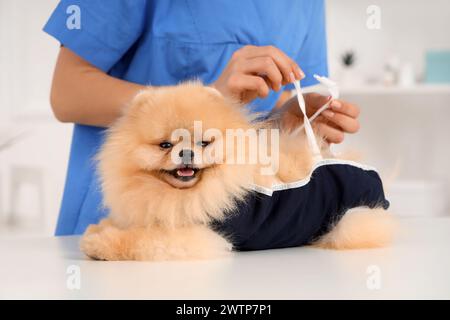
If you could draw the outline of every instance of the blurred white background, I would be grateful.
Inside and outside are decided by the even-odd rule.
[[[388,192],[395,213],[405,216],[433,216],[450,214],[448,185],[450,181],[449,159],[450,115],[450,84],[426,83],[426,52],[447,52],[447,60],[450,47],[450,0],[411,1],[403,0],[327,0],[327,11],[329,54],[331,76],[340,82],[344,98],[361,105],[362,111],[362,129],[359,135],[350,137],[343,148],[355,148],[362,151],[366,162],[375,165],[385,177],[396,172],[396,179],[389,184]],[[53,234],[63,190],[71,137],[72,125],[59,123],[53,118],[48,100],[52,73],[59,44],[41,31],[58,0],[0,0],[0,232],[19,234]],[[345,67],[342,62],[342,54],[352,51],[355,63]],[[379,7],[380,28],[373,29],[373,18],[376,14]],[[375,12],[367,9],[376,4]]]

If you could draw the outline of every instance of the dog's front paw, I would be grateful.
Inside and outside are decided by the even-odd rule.
[[[98,232],[94,231],[98,231],[94,226],[90,231],[88,227],[88,229],[81,239],[80,244],[80,249],[89,257],[96,260],[107,260],[111,261],[116,260],[122,260],[121,254],[119,250],[118,242],[120,239],[119,231],[112,228],[104,229]]]

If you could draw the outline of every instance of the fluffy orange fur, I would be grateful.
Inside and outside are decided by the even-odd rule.
[[[81,248],[90,258],[106,260],[154,260],[210,258],[224,256],[231,252],[232,246],[226,238],[210,229],[207,224],[213,219],[223,219],[234,209],[238,200],[242,200],[254,183],[269,187],[274,184],[297,181],[309,175],[314,164],[304,135],[295,137],[283,131],[280,136],[280,170],[272,176],[263,176],[258,173],[258,166],[247,164],[230,164],[226,161],[234,152],[223,143],[225,163],[198,164],[198,174],[188,182],[179,181],[166,172],[176,169],[168,151],[161,148],[160,143],[168,140],[176,147],[178,141],[171,141],[173,131],[180,128],[187,129],[193,137],[194,121],[201,121],[203,130],[210,128],[219,129],[225,138],[225,129],[252,129],[249,119],[242,106],[221,96],[218,92],[197,82],[190,82],[177,86],[146,89],[136,96],[121,118],[109,129],[106,140],[97,157],[105,206],[110,209],[110,215],[97,225],[91,225],[81,239]],[[385,245],[390,241],[393,231],[392,216],[383,210],[360,208],[348,211],[331,231],[316,242],[314,246],[336,249],[371,248]],[[194,140],[190,147],[195,153],[203,152]]]
[[[100,224],[89,228],[81,240],[81,248],[91,258],[111,260],[134,259],[181,259],[219,256],[230,251],[231,246],[226,239],[210,230],[206,225],[213,219],[221,219],[234,209],[237,200],[241,200],[250,188],[253,178],[253,167],[245,164],[230,164],[225,160],[234,150],[228,150],[224,141],[224,160],[222,164],[200,165],[201,173],[195,184],[182,187],[173,184],[184,184],[162,174],[161,169],[175,169],[169,152],[162,150],[159,144],[163,141],[169,141],[174,130],[182,128],[187,130],[194,136],[194,121],[201,121],[203,131],[210,128],[219,129],[225,137],[225,129],[241,129],[246,130],[250,128],[248,116],[240,105],[226,99],[213,89],[192,82],[172,87],[150,88],[137,95],[123,116],[109,130],[106,141],[98,155],[98,166],[104,198],[104,205],[110,209],[110,215]],[[201,152],[193,140],[192,151]]]
[[[371,209],[363,207],[359,207],[347,211],[337,224],[333,227],[331,231],[316,241],[313,245],[321,248],[342,250],[345,249],[360,249],[382,247],[389,245],[393,237],[396,225],[395,221],[391,213],[379,208],[375,209]]]

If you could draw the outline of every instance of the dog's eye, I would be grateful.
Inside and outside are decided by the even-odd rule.
[[[197,145],[203,147],[209,146],[208,145],[212,142],[208,141],[201,141],[197,142]]]
[[[173,144],[172,146],[172,143],[165,141],[159,144],[159,146],[163,149],[167,149],[172,148]]]

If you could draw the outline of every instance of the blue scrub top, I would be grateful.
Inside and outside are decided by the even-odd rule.
[[[241,0],[237,1],[223,0],[152,0],[63,0],[58,5],[43,30],[56,38],[60,43],[98,68],[115,77],[136,83],[157,86],[171,85],[193,78],[201,79],[207,85],[218,78],[234,51],[245,45],[274,45],[296,60],[307,75],[302,82],[303,86],[316,84],[313,74],[327,75],[327,59],[324,5],[323,0]],[[55,235],[82,234],[89,224],[96,223],[108,213],[102,206],[102,196],[93,158],[102,143],[104,128],[74,124],[69,164],[62,203]],[[272,92],[266,99],[257,99],[249,107],[256,111],[270,111],[281,93]],[[79,8],[79,29],[73,24],[76,13],[73,4]]]

